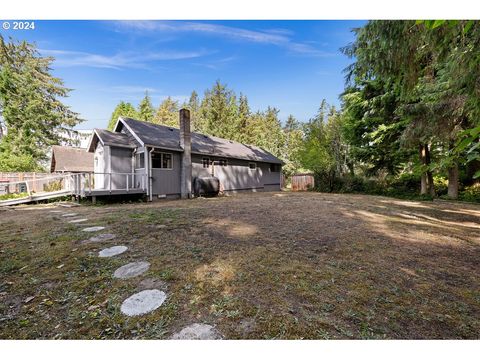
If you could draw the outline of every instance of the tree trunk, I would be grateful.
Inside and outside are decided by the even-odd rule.
[[[456,161],[448,170],[448,197],[452,199],[458,199],[459,181],[459,171],[458,164]]]
[[[435,196],[435,190],[434,186],[433,175],[431,170],[427,170],[427,182],[428,190],[429,194],[433,197]],[[424,147],[425,151],[425,163],[428,167],[429,166],[431,162],[430,155],[429,145],[427,144],[426,143]]]
[[[435,196],[435,190],[433,180],[433,175],[431,170],[427,170],[422,173],[421,178],[421,195],[428,195]],[[420,144],[419,146],[420,158],[421,162],[425,167],[429,166],[431,161],[430,157],[430,153],[428,144]]]
[[[420,194],[422,195],[426,195],[428,191],[427,183],[427,179],[426,172],[422,172],[421,177],[421,190]],[[424,146],[425,145],[421,144],[419,146],[419,154],[420,160],[422,165],[425,165],[425,157]]]

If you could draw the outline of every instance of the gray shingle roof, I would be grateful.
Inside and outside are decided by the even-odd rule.
[[[223,157],[282,164],[282,161],[270,153],[258,147],[241,143],[203,134],[192,132],[191,136],[192,140],[192,152],[200,154]],[[182,151],[180,144],[180,133],[179,129],[145,122],[129,118],[120,118],[140,139],[144,144],[178,151]]]
[[[127,134],[116,132],[112,132],[107,130],[99,129],[95,129],[95,131],[105,145],[110,145],[126,147],[135,148],[135,144],[133,144],[130,140],[130,139]]]
[[[86,149],[73,147],[53,145],[52,148],[51,172],[93,172],[94,166],[94,157],[93,153],[89,153]]]

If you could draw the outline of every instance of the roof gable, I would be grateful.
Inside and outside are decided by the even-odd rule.
[[[102,145],[111,146],[131,148],[135,148],[136,146],[130,139],[128,135],[120,132],[112,132],[107,130],[99,129],[94,129],[93,134],[91,139],[87,150],[90,152],[94,152],[98,141],[100,141]]]

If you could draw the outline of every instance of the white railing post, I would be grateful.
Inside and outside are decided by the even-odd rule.
[[[129,174],[126,174],[126,190],[128,193],[129,189]]]
[[[111,194],[112,188],[112,173],[109,173],[109,190]]]
[[[92,192],[91,179],[91,174],[89,171],[88,176],[88,182],[89,188],[88,186],[89,192],[90,193]]]

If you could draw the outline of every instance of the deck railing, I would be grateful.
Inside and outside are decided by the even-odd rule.
[[[116,192],[123,192],[127,193],[131,192],[146,191],[147,186],[145,173],[111,173],[95,172],[93,173],[84,173],[72,174],[73,190],[73,195],[85,196],[89,196],[97,192],[103,192],[107,191],[111,193]]]
[[[31,197],[33,195],[42,195],[52,193],[60,193],[65,192],[67,195],[72,190],[71,183],[71,174],[62,174],[60,175],[52,175],[47,177],[37,178],[32,178],[27,180],[23,180],[10,182],[4,182],[0,183],[0,201],[12,199],[18,199]]]
[[[41,178],[10,182],[6,182],[0,183],[0,205],[5,200],[29,198],[42,196],[47,199],[49,194],[56,195],[64,195],[91,196],[96,193],[101,194],[109,193],[113,194],[146,192],[147,186],[146,175],[142,173],[69,173],[49,176]]]

